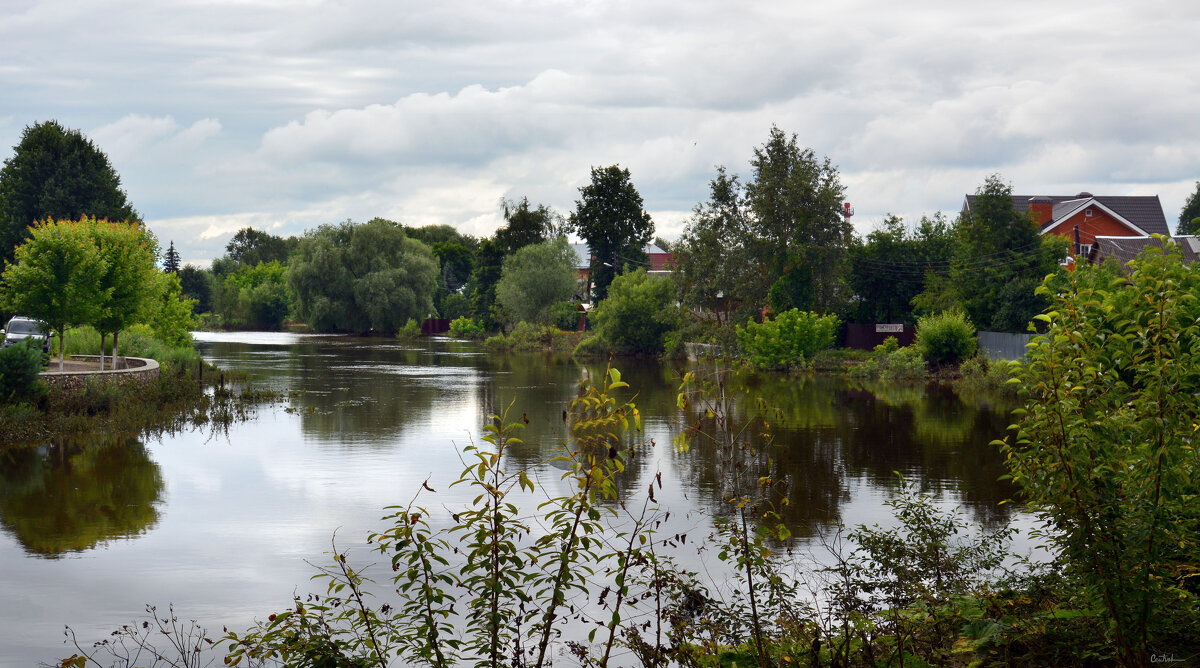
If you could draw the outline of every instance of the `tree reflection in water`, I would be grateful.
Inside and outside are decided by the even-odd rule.
[[[49,558],[85,551],[112,540],[134,538],[147,532],[158,522],[164,484],[158,465],[151,460],[143,443],[134,438],[109,437],[89,442],[56,440],[39,447],[0,449],[0,527],[18,540],[28,553]]]

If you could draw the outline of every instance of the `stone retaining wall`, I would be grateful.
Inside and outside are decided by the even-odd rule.
[[[157,361],[146,358],[124,357],[125,368],[117,369],[78,371],[45,371],[40,374],[41,379],[53,388],[68,389],[81,389],[89,377],[99,378],[106,382],[145,384],[157,379],[160,367]],[[99,355],[73,355],[69,357],[75,360],[99,362]],[[106,363],[112,359],[106,356]]]

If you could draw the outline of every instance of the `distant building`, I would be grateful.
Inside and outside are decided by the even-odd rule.
[[[647,274],[661,276],[670,275],[676,265],[676,255],[651,242],[645,246],[644,251],[647,257]],[[592,256],[588,245],[584,243],[570,245],[576,256],[575,267],[576,275],[581,287],[581,294],[590,294],[590,272]]]
[[[1096,196],[1085,191],[1072,196],[1012,195],[1015,210],[1026,212],[1041,228],[1041,234],[1056,234],[1071,240],[1067,264],[1073,264],[1077,257],[1088,257],[1098,238],[1116,239],[1129,238],[1149,239],[1152,234],[1170,235],[1168,225],[1158,196]],[[963,211],[969,212],[977,196],[966,195]]]

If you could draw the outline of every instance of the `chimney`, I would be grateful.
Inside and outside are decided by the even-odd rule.
[[[1053,203],[1049,197],[1041,196],[1036,196],[1029,199],[1029,213],[1034,222],[1041,226],[1043,226],[1052,220]]]

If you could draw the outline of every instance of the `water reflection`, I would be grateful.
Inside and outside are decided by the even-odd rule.
[[[111,540],[134,538],[147,532],[157,524],[164,485],[159,467],[150,459],[144,444],[136,439],[107,437],[86,444],[73,441],[55,441],[41,447],[0,449],[0,524],[4,532],[16,538],[28,553],[51,558],[88,550]]]

